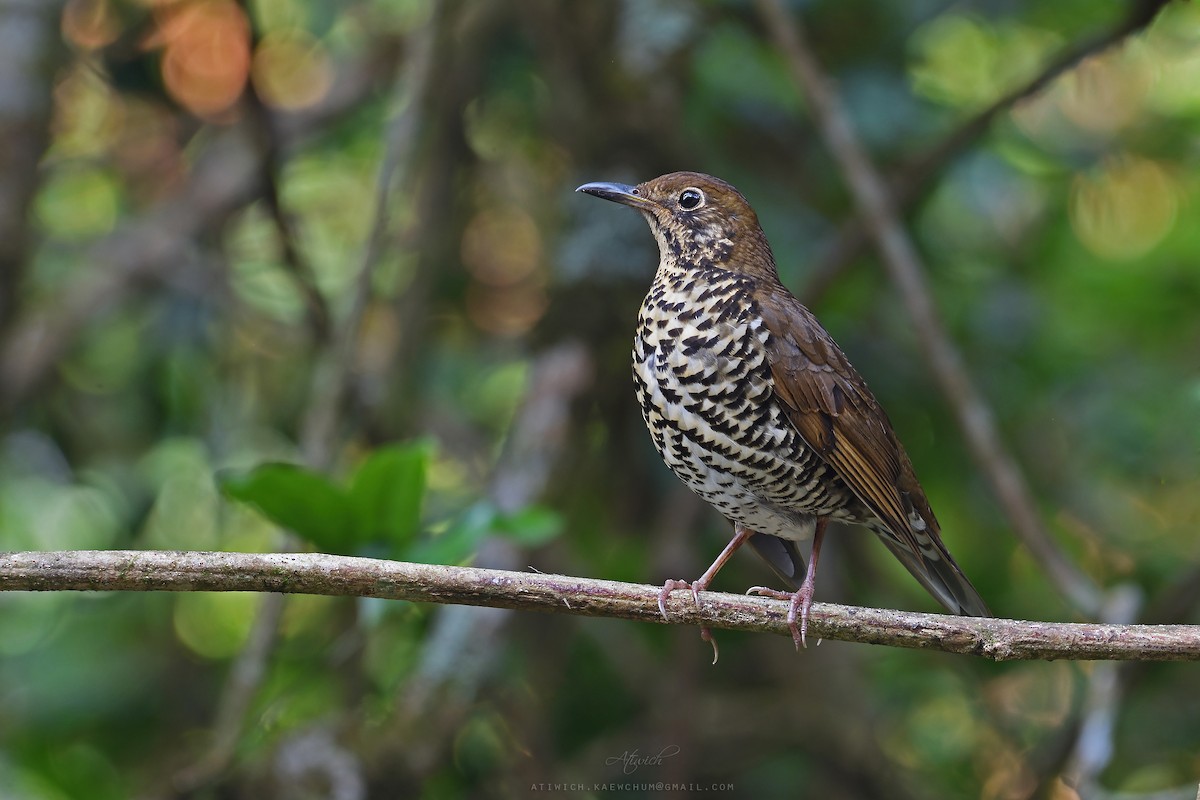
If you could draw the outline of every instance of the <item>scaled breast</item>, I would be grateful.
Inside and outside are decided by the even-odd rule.
[[[747,284],[751,279],[718,269],[659,274],[642,307],[633,352],[635,383],[644,418],[662,458],[685,483],[729,517],[761,532],[792,538],[804,538],[816,510],[832,513],[840,503],[819,485],[826,468],[804,444],[772,397],[771,372],[766,360],[767,331],[757,311]]]

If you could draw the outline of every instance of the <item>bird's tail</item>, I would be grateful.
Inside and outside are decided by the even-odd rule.
[[[891,551],[927,591],[953,614],[981,617],[992,616],[982,598],[937,536],[931,536],[924,531],[914,532],[918,547],[912,548],[905,542],[897,538],[883,524],[871,526]]]
[[[755,551],[771,568],[778,576],[794,589],[798,588],[805,575],[805,562],[796,542],[765,534],[753,533],[748,541]]]
[[[897,558],[929,593],[953,614],[987,617],[992,615],[984,601],[939,539],[920,532],[915,536],[920,546],[914,551],[896,537],[881,523],[870,525]],[[794,589],[799,587],[805,573],[805,561],[797,542],[755,532],[749,539],[749,544],[783,581]]]

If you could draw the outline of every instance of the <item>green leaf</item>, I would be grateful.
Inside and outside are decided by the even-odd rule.
[[[498,517],[495,521],[495,529],[498,533],[508,536],[523,546],[532,547],[543,545],[556,537],[562,529],[562,518],[556,511],[542,506],[530,505],[516,512]]]
[[[427,465],[431,448],[425,441],[412,444],[388,446],[375,451],[360,466],[351,480],[349,491],[349,501],[359,542],[383,540],[395,546],[401,546],[411,541],[419,529],[423,496],[425,491]]]
[[[222,492],[230,498],[251,506],[275,523],[294,532],[326,552],[345,553],[351,550],[357,539],[349,501],[342,490],[320,474],[296,465],[281,463],[266,463],[247,471],[225,471],[218,474],[217,479]]]

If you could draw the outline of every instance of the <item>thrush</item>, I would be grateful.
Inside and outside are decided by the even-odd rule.
[[[833,520],[871,528],[927,591],[953,614],[989,616],[986,605],[941,541],[938,522],[884,410],[826,329],[780,282],[773,254],[752,207],[733,186],[709,175],[677,171],[634,186],[603,182],[581,185],[579,191],[637,209],[648,222],[661,251],[657,271],[640,310],[633,347],[633,376],[642,413],[659,454],[683,482],[733,523],[734,537],[697,581],[667,580],[659,596],[659,609],[666,618],[665,601],[673,590],[690,588],[695,602],[736,549],[747,543],[796,591],[787,593],[754,586],[750,592],[790,599],[788,622],[797,648],[804,646],[819,554],[827,525]],[[812,539],[807,569],[798,544]]]

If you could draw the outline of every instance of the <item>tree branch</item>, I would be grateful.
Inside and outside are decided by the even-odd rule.
[[[89,268],[44,307],[26,309],[0,339],[0,415],[29,400],[90,323],[120,304],[141,280],[169,280],[195,261],[189,255],[196,239],[261,196],[263,189],[257,155],[245,123],[218,131],[193,165],[185,182],[172,197],[126,222],[88,247],[83,257]],[[334,121],[347,115],[373,88],[371,72],[385,56],[370,54],[361,62],[348,63],[340,70],[327,100],[306,111],[278,116],[279,132],[285,149],[296,148]]]
[[[340,413],[356,377],[357,352],[363,319],[370,300],[373,277],[384,247],[392,190],[409,182],[423,102],[431,84],[433,48],[442,16],[435,7],[426,23],[413,34],[408,55],[396,72],[393,90],[398,110],[388,126],[384,155],[377,182],[373,223],[358,266],[349,307],[336,329],[318,337],[317,363],[311,381],[308,407],[302,423],[301,449],[305,463],[320,471],[328,470],[336,459],[342,435]],[[174,776],[176,787],[189,792],[207,784],[229,767],[244,726],[245,718],[267,670],[285,608],[282,595],[270,595],[259,608],[246,647],[238,654],[219,702],[210,747],[200,759]],[[273,180],[282,153],[277,120],[260,108],[273,140],[265,151],[262,171],[267,199],[281,236],[285,254],[302,286],[306,283],[311,319],[327,319],[329,311],[312,280],[311,271],[293,247],[290,225],[280,206]],[[292,536],[281,545],[286,548],[296,546]]]
[[[392,197],[396,188],[410,189],[425,101],[434,84],[433,55],[445,12],[435,3],[427,21],[413,34],[407,54],[396,77],[393,95],[396,110],[388,125],[383,156],[376,182],[372,224],[361,253],[348,308],[315,372],[311,402],[302,425],[301,440],[307,463],[321,469],[328,468],[334,460],[341,410],[353,387],[362,323],[371,298],[373,277],[388,242],[393,215]]]
[[[493,607],[772,633],[788,636],[786,601],[726,593],[702,592],[702,607],[697,608],[687,592],[675,592],[667,603],[670,620],[664,620],[657,610],[660,587],[567,576],[388,561],[310,553],[255,553],[147,551],[61,551],[0,553],[0,591],[252,591],[366,597]],[[960,617],[819,603],[813,606],[808,628],[813,637],[975,655],[998,661],[1051,659],[1177,661],[1200,660],[1200,625],[1126,625],[1040,622]]]
[[[579,342],[567,341],[539,355],[533,364],[531,378],[522,403],[511,426],[489,482],[488,498],[501,511],[514,512],[534,502],[543,494],[568,439],[571,403],[591,384],[592,363],[588,350]],[[431,750],[440,753],[443,733],[458,730],[462,714],[479,687],[497,666],[492,656],[503,627],[511,615],[503,612],[482,612],[474,608],[455,606],[443,609],[431,625],[415,674],[407,683],[400,703],[406,718],[427,732],[421,747],[407,746],[406,756]],[[522,563],[524,550],[510,538],[493,534],[485,539],[476,553],[475,564],[496,569],[514,569]]]
[[[809,101],[816,124],[850,188],[869,233],[911,319],[921,351],[944,395],[949,402],[970,452],[991,486],[1014,530],[1066,599],[1088,616],[1095,616],[1103,602],[1102,593],[1091,579],[1070,561],[1045,529],[1028,485],[1014,457],[1004,445],[989,406],[976,388],[959,353],[947,333],[933,299],[920,256],[900,221],[893,199],[865,153],[841,103],[804,40],[799,24],[790,19],[780,0],[758,0],[759,9],[800,90]]]
[[[990,129],[998,117],[1026,99],[1046,89],[1057,79],[1091,56],[1097,55],[1147,27],[1169,0],[1135,0],[1124,15],[1109,29],[1069,44],[1046,64],[1044,68],[1027,82],[999,98],[951,131],[940,140],[901,166],[887,182],[897,209],[907,208],[919,199],[932,179]],[[810,269],[803,300],[810,306],[830,288],[844,269],[860,256],[871,240],[862,214],[858,213],[843,224],[819,261]]]
[[[0,330],[5,329],[19,308],[19,296],[34,236],[29,217],[29,209],[38,190],[43,172],[38,167],[50,143],[53,87],[67,51],[58,37],[63,1],[6,0],[0,3],[0,28],[6,32],[0,51],[0,74],[5,78],[0,84]]]

